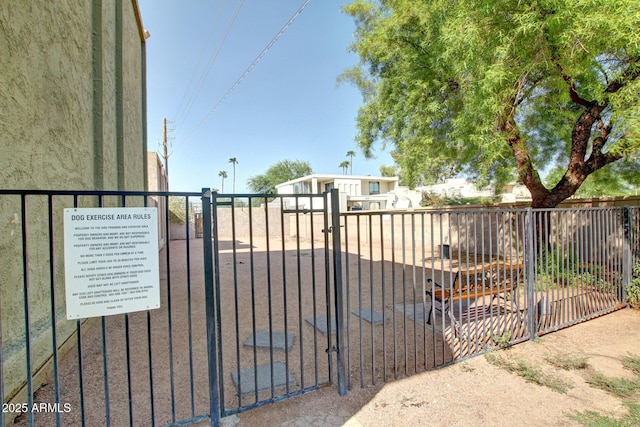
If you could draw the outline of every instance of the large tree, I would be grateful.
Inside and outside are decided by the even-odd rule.
[[[533,207],[553,207],[575,193],[588,176],[614,162],[629,162],[637,158],[640,145],[640,14],[637,0],[538,0],[526,1],[500,0],[356,0],[343,9],[356,20],[355,40],[351,47],[360,57],[359,65],[344,72],[341,78],[358,85],[365,101],[358,114],[358,145],[369,156],[376,141],[392,145],[405,183],[411,185],[426,179],[433,170],[455,171],[501,182],[517,178],[531,191]],[[560,164],[563,174],[553,187],[546,188],[538,172]]]
[[[281,183],[308,175],[313,173],[309,162],[298,160],[282,160],[269,167],[267,171],[263,174],[250,177],[247,182],[248,188],[255,193],[270,194],[276,194],[276,185]]]

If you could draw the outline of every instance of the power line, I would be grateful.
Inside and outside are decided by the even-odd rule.
[[[312,0],[305,0],[303,3],[276,34],[262,51],[258,55],[249,66],[235,82],[231,87],[205,116],[194,128],[182,142],[177,147],[181,146],[189,140],[189,139],[209,118],[226,99],[239,85],[241,82],[265,55],[295,20],[302,12],[310,2]]]
[[[217,10],[211,25],[211,27],[207,36],[207,39],[200,54],[197,62],[194,68],[187,86],[177,110],[175,116],[174,115],[176,121],[180,120],[180,117],[183,112],[182,108],[189,92],[192,83],[204,55],[211,40],[218,21],[222,14],[222,8],[224,4],[224,0],[222,0]]]
[[[188,116],[200,90],[214,63],[217,58],[219,53],[229,34],[232,27],[236,20],[244,1],[245,0],[240,0],[237,4],[232,16],[225,29],[223,34],[207,64],[206,68],[199,80],[189,100],[186,108],[184,114],[182,114],[182,121]]]

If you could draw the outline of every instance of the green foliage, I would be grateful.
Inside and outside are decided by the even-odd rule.
[[[612,417],[600,414],[594,411],[577,412],[577,413],[569,417],[583,425],[590,427],[636,427],[640,425],[640,405],[633,402],[625,402],[626,406],[630,409],[628,414],[619,419],[612,418]]]
[[[565,370],[581,370],[585,369],[589,367],[588,358],[584,356],[564,355],[555,355],[544,358],[545,360],[553,366],[560,369]]]
[[[509,331],[506,331],[501,334],[500,335],[496,334],[493,335],[493,339],[497,346],[501,348],[504,348],[508,346],[510,342],[511,334]]]
[[[627,289],[627,295],[628,301],[631,306],[636,308],[640,307],[640,263],[636,263],[633,267],[633,273],[631,281]]]
[[[624,367],[627,369],[631,370],[635,375],[640,377],[640,358],[636,355],[630,354],[629,356],[625,356],[622,361]]]
[[[610,377],[597,372],[586,379],[587,383],[594,387],[608,392],[618,397],[627,398],[635,394],[640,388],[640,381],[637,379],[631,380],[622,378]]]
[[[276,185],[287,181],[305,176],[313,173],[309,162],[297,160],[293,161],[287,160],[283,160],[269,167],[267,171],[263,174],[250,177],[247,182],[248,187],[252,192],[266,194],[276,194]]]
[[[553,165],[572,165],[563,182],[565,192],[555,191],[554,204],[574,192],[587,175],[623,157],[633,161],[640,149],[640,34],[636,0],[602,0],[595,8],[593,2],[552,0],[531,2],[462,0],[453,2],[437,0],[355,0],[343,8],[356,22],[355,40],[350,49],[360,57],[360,64],[343,72],[339,80],[350,82],[360,89],[364,102],[357,116],[357,142],[366,156],[371,156],[377,143],[392,147],[403,183],[410,186],[437,180],[444,175],[463,171],[469,175],[492,180],[498,185],[518,177],[538,194],[549,196],[540,181],[538,170]],[[579,136],[573,133],[576,128],[584,131]]]
[[[384,177],[392,177],[397,176],[397,171],[395,166],[381,165],[379,169],[380,171],[380,175]]]
[[[595,373],[585,380],[592,386],[609,392],[618,397],[625,398],[629,398],[637,394],[640,389],[640,358],[636,355],[631,354],[623,358],[622,362],[624,367],[630,370],[635,374],[635,378],[631,380],[606,376],[600,373]],[[618,419],[592,411],[578,412],[569,417],[586,426],[601,427],[605,426],[626,427],[634,427],[640,425],[640,405],[634,402],[624,402],[629,408],[629,413]]]
[[[493,365],[506,370],[523,378],[528,382],[547,387],[560,393],[565,393],[569,390],[570,385],[560,378],[552,375],[546,374],[539,368],[534,366],[526,360],[521,359],[511,360],[490,353],[485,355],[486,360]]]
[[[555,244],[549,246],[541,255],[539,253],[536,270],[538,280],[536,286],[538,290],[544,290],[561,287],[574,287],[588,285],[597,287],[605,291],[612,291],[616,288],[612,280],[605,279],[604,276],[606,272],[601,265],[587,263],[583,263],[573,247],[564,247]],[[611,272],[610,275],[615,275],[615,272]]]
[[[186,223],[186,212],[185,199],[182,197],[169,197],[169,222],[172,224],[178,224],[182,225]]]

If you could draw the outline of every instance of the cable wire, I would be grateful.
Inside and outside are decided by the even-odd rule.
[[[258,55],[231,87],[214,106],[205,116],[193,129],[188,135],[178,146],[179,147],[186,143],[193,135],[210,117],[228,97],[239,85],[241,82],[264,56],[291,25],[302,12],[310,2],[312,0],[305,0],[303,3],[282,27],[265,47]]]
[[[210,43],[213,35],[213,33],[222,14],[222,8],[224,4],[224,0],[222,0],[217,10],[213,20],[205,43],[194,68],[180,103],[176,112],[174,120],[176,121],[180,120],[181,114],[185,111],[182,108],[184,104],[199,66]]]
[[[219,53],[229,34],[232,27],[236,20],[244,1],[245,0],[240,0],[237,4],[232,16],[227,26],[210,59],[204,72],[200,78],[190,98],[185,111],[180,122],[177,126],[181,124],[190,112],[202,86],[204,83]],[[178,122],[177,118],[175,122]]]

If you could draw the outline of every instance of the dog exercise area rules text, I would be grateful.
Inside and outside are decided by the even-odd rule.
[[[71,320],[89,317],[95,317],[160,308],[160,298],[157,208],[133,208],[64,208],[64,242],[66,303],[67,319]]]

